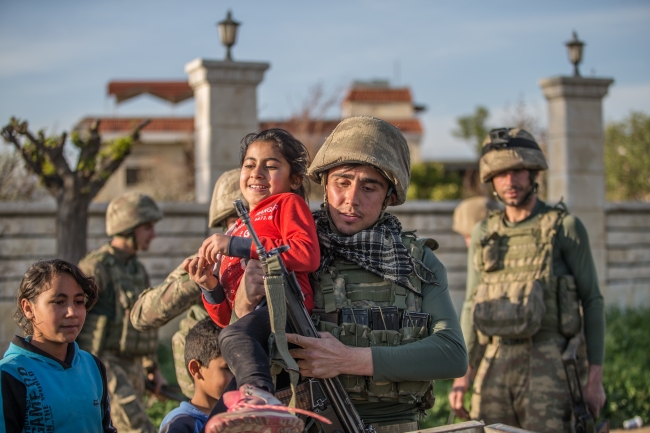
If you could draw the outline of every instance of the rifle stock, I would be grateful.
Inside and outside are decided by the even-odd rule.
[[[291,332],[304,336],[314,338],[321,338],[308,313],[304,303],[304,296],[294,272],[288,272],[281,257],[281,253],[288,250],[289,246],[282,246],[267,252],[261,243],[251,223],[249,215],[242,201],[238,199],[233,203],[239,216],[248,229],[263,267],[265,275],[269,276],[268,260],[276,261],[283,276],[285,296],[287,304],[287,323]],[[309,384],[313,412],[321,414],[333,422],[329,425],[321,424],[322,431],[326,433],[375,433],[375,429],[370,425],[366,426],[356,410],[339,379],[337,377],[328,379],[310,379]]]

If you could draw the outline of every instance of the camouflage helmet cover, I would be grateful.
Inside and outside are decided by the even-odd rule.
[[[229,216],[238,216],[232,203],[237,199],[241,199],[248,208],[248,205],[241,192],[239,181],[241,170],[239,167],[225,172],[221,175],[215,184],[212,198],[209,210],[209,227],[214,228],[220,226]]]
[[[322,174],[331,168],[346,164],[358,164],[371,165],[380,171],[393,185],[397,200],[391,205],[398,205],[404,203],[410,180],[410,154],[407,142],[398,128],[383,120],[371,117],[351,117],[341,121],[327,139],[314,158],[308,172],[308,176],[317,183],[321,183]]]
[[[145,194],[134,192],[129,192],[113,199],[109,204],[106,215],[106,232],[108,236],[113,236],[130,232],[136,227],[145,223],[158,221],[164,216],[152,198]]]
[[[524,169],[533,170],[546,170],[548,167],[545,157],[538,144],[531,134],[524,129],[516,128],[502,128],[491,130],[483,143],[483,149],[479,165],[480,177],[482,182],[489,182],[496,174],[508,170]]]
[[[486,218],[489,211],[501,209],[497,202],[486,197],[482,196],[476,196],[465,199],[458,204],[454,210],[453,215],[453,223],[452,230],[464,236],[470,236],[475,225],[480,221]]]

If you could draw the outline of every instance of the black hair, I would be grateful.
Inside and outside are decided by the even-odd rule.
[[[184,359],[186,368],[192,359],[196,360],[203,366],[208,367],[210,361],[217,358],[222,354],[218,342],[219,333],[222,329],[212,321],[209,317],[198,322],[189,332],[186,338],[185,346]]]
[[[294,192],[306,200],[308,195],[307,186],[308,188],[307,170],[310,159],[308,151],[304,144],[297,139],[289,132],[280,128],[271,128],[255,133],[251,133],[245,136],[241,141],[240,156],[240,167],[242,167],[249,146],[255,142],[264,141],[270,142],[275,144],[284,158],[289,163],[291,176],[298,175],[301,179],[301,186]]]
[[[50,260],[41,260],[31,265],[22,278],[16,298],[17,308],[14,314],[14,320],[26,335],[32,335],[34,330],[32,322],[25,315],[21,303],[24,298],[33,303],[40,294],[50,289],[50,282],[54,277],[65,273],[73,277],[82,289],[84,293],[85,301],[85,307],[87,311],[96,303],[98,296],[98,289],[93,277],[89,277],[84,274],[81,269],[72,263],[59,259],[54,259]]]

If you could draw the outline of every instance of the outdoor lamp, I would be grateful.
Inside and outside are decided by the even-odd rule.
[[[225,60],[230,61],[232,60],[231,53],[231,47],[235,44],[236,40],[237,29],[240,24],[232,19],[231,15],[231,11],[228,11],[226,19],[218,23],[217,24],[220,38],[221,42],[227,49]]]
[[[568,52],[570,62],[574,65],[574,76],[579,77],[580,75],[578,67],[579,64],[582,60],[583,46],[584,48],[585,43],[579,40],[578,41],[577,33],[573,30],[573,39],[567,42],[566,45]]]

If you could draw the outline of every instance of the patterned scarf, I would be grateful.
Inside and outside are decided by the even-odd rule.
[[[334,260],[335,256],[339,256],[384,279],[393,282],[418,294],[421,294],[411,283],[409,279],[416,263],[431,275],[428,279],[424,279],[418,275],[424,282],[433,283],[435,279],[432,272],[420,261],[412,257],[404,245],[401,238],[402,227],[398,219],[394,216],[387,213],[372,226],[351,236],[345,236],[335,233],[331,228],[327,213],[322,210],[313,212],[320,244],[321,254],[320,266],[317,275],[327,271]]]

